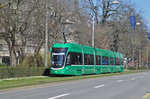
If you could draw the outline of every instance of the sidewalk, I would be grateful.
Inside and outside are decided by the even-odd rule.
[[[31,76],[29,77],[24,77],[12,78],[0,79],[0,81],[13,80],[25,79],[36,78],[44,78],[48,76]]]

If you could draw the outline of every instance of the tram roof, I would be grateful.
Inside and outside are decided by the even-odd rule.
[[[67,43],[63,44],[55,43],[54,45],[53,43],[53,48],[72,48],[68,50],[71,50],[69,51],[77,52],[81,52],[82,50],[82,46],[84,51],[84,52],[88,54],[88,53],[91,54],[89,53],[93,54],[93,50],[94,48],[89,46],[77,44],[78,43]],[[97,48],[95,48],[97,52],[97,55],[101,55],[103,53],[104,56],[108,56],[108,55],[113,56],[116,55],[114,56],[119,58],[119,57],[123,58],[123,57],[122,53],[116,52],[111,51]],[[89,50],[84,50],[84,49],[88,49]]]

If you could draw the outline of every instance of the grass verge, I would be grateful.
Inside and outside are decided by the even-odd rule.
[[[125,72],[116,73],[100,74],[91,75],[77,76],[73,76],[57,77],[50,77],[34,78],[24,78],[16,80],[6,80],[0,81],[0,91],[8,90],[9,88],[9,90],[13,88],[23,87],[35,85],[46,84],[57,82],[69,81],[74,80],[85,79],[94,78],[101,77],[105,77],[118,75],[129,74],[134,73],[138,73],[141,71],[123,71]]]

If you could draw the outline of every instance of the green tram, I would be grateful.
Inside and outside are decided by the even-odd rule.
[[[100,49],[87,46],[73,43],[67,43],[63,44],[54,44],[52,48],[51,59],[51,74],[58,75],[75,75],[92,74],[107,73],[118,72],[122,72],[124,67],[123,66],[123,56],[121,53]]]

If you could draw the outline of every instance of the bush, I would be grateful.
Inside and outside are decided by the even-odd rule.
[[[23,60],[23,64],[21,65],[28,67],[40,67],[44,66],[43,60],[41,56],[39,55],[41,54],[34,54],[34,57],[33,55],[29,56],[28,56]]]
[[[21,77],[37,76],[43,76],[44,75],[49,76],[50,70],[49,68],[43,67],[0,67],[0,79],[8,78]]]
[[[150,67],[138,67],[137,69],[139,70],[143,70],[150,69]],[[137,67],[128,67],[129,70],[136,70],[136,68]]]
[[[2,63],[0,63],[0,67],[6,67],[6,65]]]
[[[129,70],[136,70],[136,67],[128,67]]]

